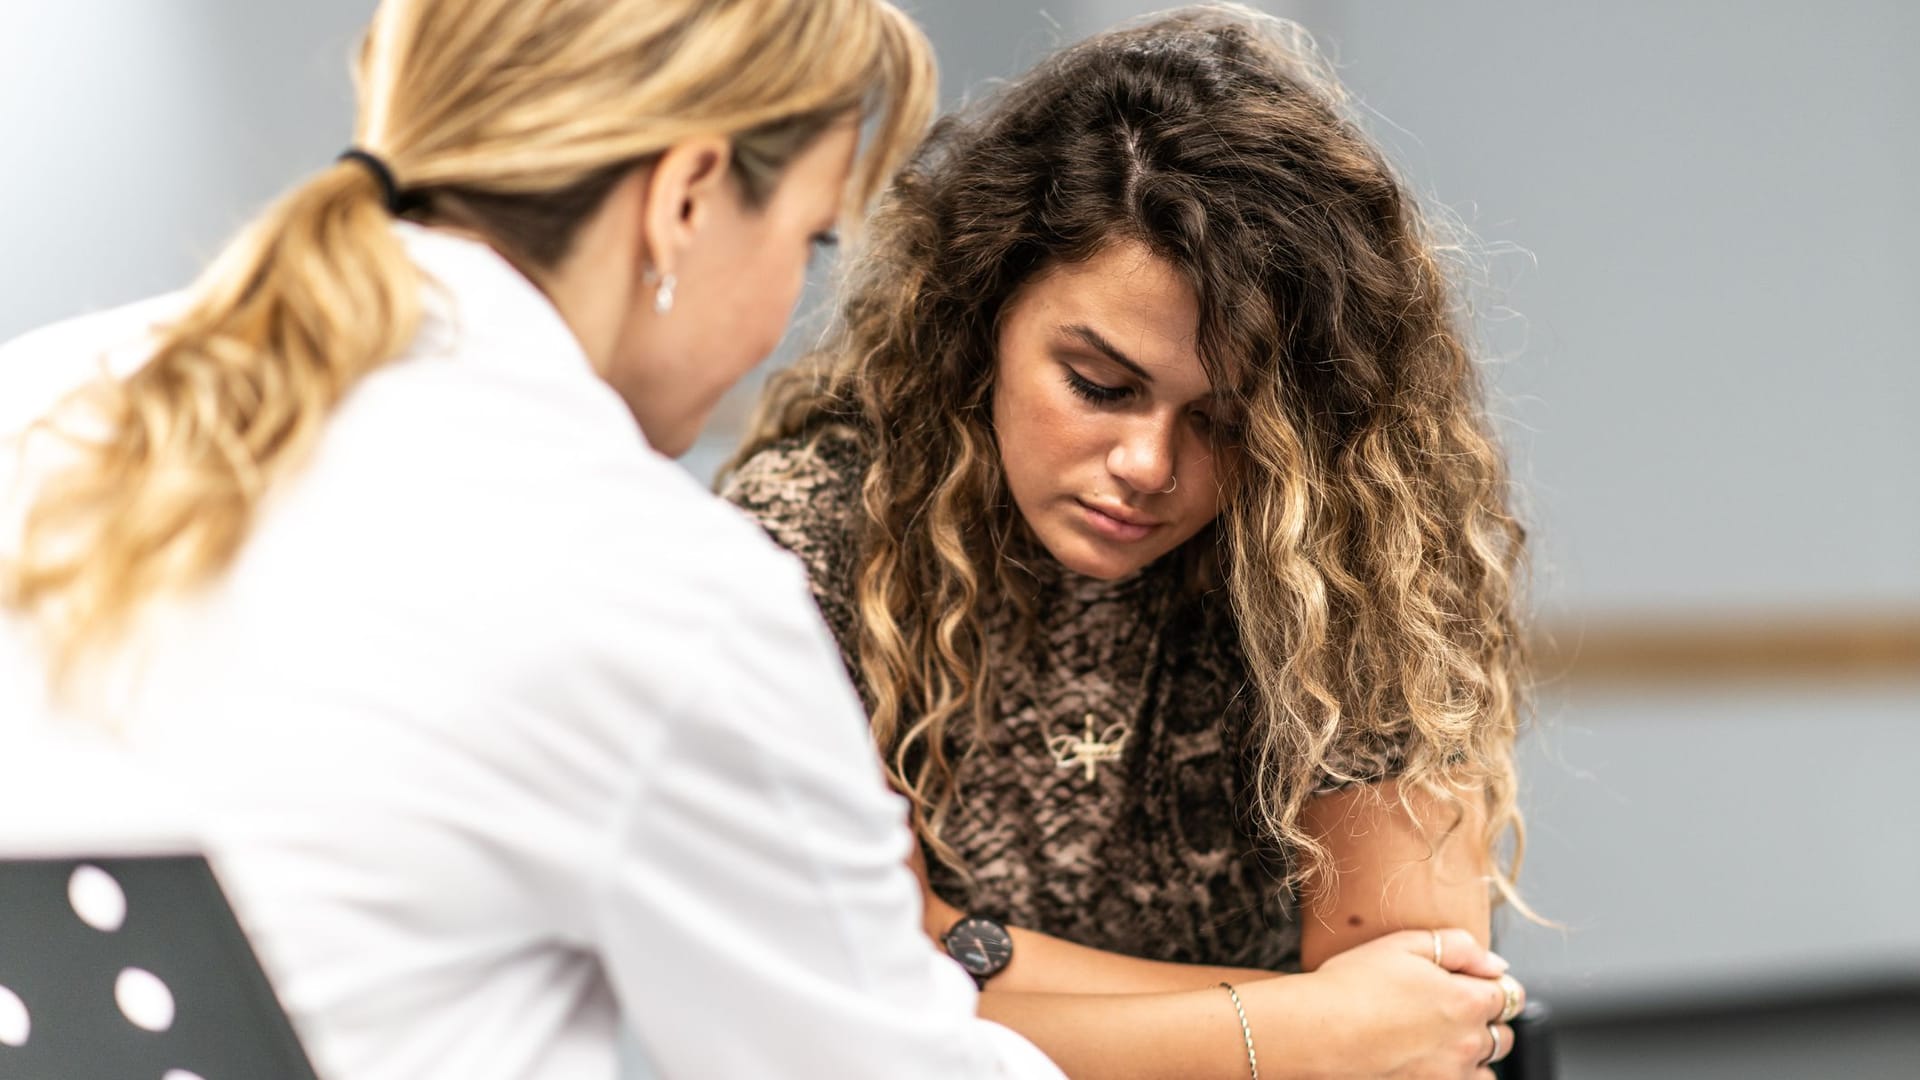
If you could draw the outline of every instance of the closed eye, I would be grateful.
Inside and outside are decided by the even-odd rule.
[[[1092,403],[1105,405],[1117,403],[1129,397],[1133,392],[1130,387],[1116,387],[1108,386],[1088,380],[1070,367],[1065,369],[1068,388],[1075,394]]]
[[[815,234],[810,238],[809,265],[813,265],[821,252],[837,248],[839,241],[837,231],[830,229]]]

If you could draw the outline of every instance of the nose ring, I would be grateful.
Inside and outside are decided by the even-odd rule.
[[[1178,483],[1177,474],[1171,477],[1172,482],[1168,488],[1156,493],[1165,494],[1171,494],[1177,489]]]

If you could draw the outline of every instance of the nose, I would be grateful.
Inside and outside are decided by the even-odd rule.
[[[1107,467],[1110,473],[1134,492],[1145,494],[1165,493],[1174,485],[1176,474],[1176,459],[1174,422],[1164,416],[1152,415],[1132,419],[1111,448],[1107,457]]]

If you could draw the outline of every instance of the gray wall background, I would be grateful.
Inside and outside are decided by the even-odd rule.
[[[1374,117],[1371,125],[1422,192],[1474,229],[1488,258],[1480,300],[1502,418],[1538,537],[1540,607],[1554,613],[1721,614],[1920,610],[1920,370],[1909,324],[1920,289],[1920,142],[1920,7],[1890,0],[1846,0],[1812,9],[1785,1],[1576,4],[1305,0],[1269,6],[1314,30]],[[1670,691],[1548,687],[1525,757],[1533,843],[1523,885],[1563,931],[1508,923],[1502,948],[1570,1019],[1920,980],[1920,795],[1909,764],[1920,757],[1920,677],[1861,684],[1717,685]],[[371,0],[0,0],[0,207],[0,339],[59,317],[183,285],[254,208],[347,145],[352,121],[346,62]],[[1099,0],[920,0],[917,11],[941,48],[948,100],[1028,63],[1052,45],[1158,6]],[[688,464],[705,472],[730,440],[736,407]],[[1920,1048],[1904,1042],[1884,1075],[1920,1073]],[[1776,1058],[1737,1075],[1803,1075]]]

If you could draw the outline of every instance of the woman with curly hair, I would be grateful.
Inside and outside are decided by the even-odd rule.
[[[1493,899],[1510,898],[1521,838],[1512,750],[1525,684],[1517,605],[1524,543],[1434,232],[1380,153],[1346,115],[1341,90],[1288,25],[1234,7],[1188,9],[1065,48],[975,111],[945,121],[885,198],[825,345],[775,382],[722,490],[808,565],[817,598],[869,708],[873,732],[929,858],[928,927],[988,988],[981,1008],[1030,1035],[1072,1074],[1479,1076],[1508,1050],[1521,991],[1485,947]]]

